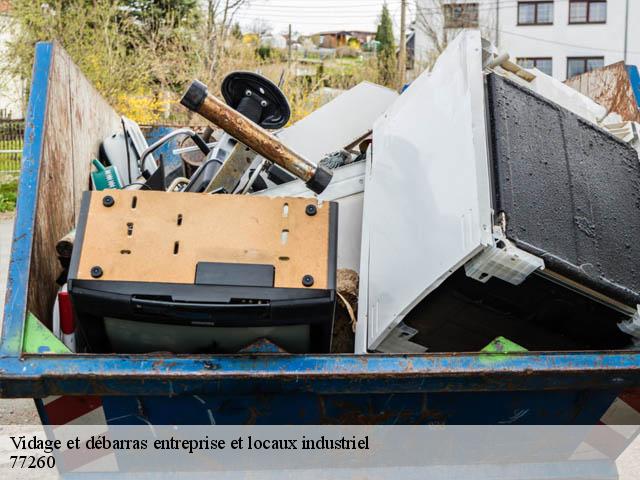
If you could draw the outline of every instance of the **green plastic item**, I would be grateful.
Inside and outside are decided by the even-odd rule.
[[[122,189],[122,183],[117,168],[113,166],[106,167],[96,159],[92,159],[92,163],[95,168],[95,170],[91,172],[92,185],[94,190],[118,189]]]
[[[23,353],[36,354],[42,354],[53,353],[58,354],[71,353],[71,351],[43,324],[33,314],[29,312],[25,324],[22,349]]]
[[[492,342],[482,349],[481,352],[486,353],[496,353],[505,354],[523,352],[527,352],[528,350],[521,346],[511,341],[504,337],[500,336],[495,338]]]

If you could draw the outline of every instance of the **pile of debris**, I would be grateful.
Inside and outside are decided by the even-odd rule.
[[[278,87],[257,74],[239,72],[229,75],[222,84],[223,103],[196,80],[181,100],[183,105],[212,124],[201,136],[188,128],[177,129],[149,146],[137,124],[123,117],[122,129],[104,140],[92,176],[92,190],[84,194],[78,226],[57,245],[63,268],[62,287],[54,313],[54,330],[74,351],[133,353],[164,351],[175,353],[224,353],[278,351],[294,353],[445,352],[480,351],[498,342],[522,350],[595,350],[631,347],[640,333],[640,245],[632,236],[640,226],[640,167],[636,124],[628,124],[581,94],[535,70],[523,70],[482,42],[478,32],[468,31],[451,43],[431,72],[423,74],[400,95],[379,85],[361,83],[287,129],[290,107]],[[155,153],[179,137],[184,140],[171,151],[179,165]]]

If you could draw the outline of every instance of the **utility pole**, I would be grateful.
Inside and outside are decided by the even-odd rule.
[[[293,25],[289,24],[288,29],[288,69],[289,73],[290,73],[292,61],[292,26]]]
[[[407,56],[406,47],[406,18],[407,0],[402,0],[401,3],[400,36],[400,43],[398,63],[398,76],[399,86],[402,87],[406,82],[406,54]]]

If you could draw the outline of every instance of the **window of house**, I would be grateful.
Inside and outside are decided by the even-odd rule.
[[[443,11],[445,23],[445,28],[477,28],[479,24],[478,15],[478,3],[452,3],[450,4],[443,5]]]
[[[607,4],[606,0],[570,0],[569,5],[569,23],[575,24],[590,23],[606,23],[607,11]]]
[[[548,57],[531,57],[527,58],[517,58],[517,63],[524,68],[536,68],[546,74],[550,76],[552,75],[552,58]]]
[[[604,66],[604,57],[569,57],[567,60],[567,78],[582,74]]]
[[[546,1],[527,1],[518,3],[518,25],[548,25],[553,24],[553,1],[544,0]]]

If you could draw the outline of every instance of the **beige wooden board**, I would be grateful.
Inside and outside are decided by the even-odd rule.
[[[90,184],[91,158],[97,158],[100,145],[105,137],[122,130],[120,117],[87,79],[82,74],[80,70],[74,63],[70,62],[69,86],[71,99],[70,108],[72,150],[72,157],[74,176],[73,202],[76,219],[79,212],[82,195],[84,191],[88,190]]]
[[[275,288],[303,288],[302,277],[310,274],[315,278],[313,288],[324,289],[328,286],[329,203],[320,204],[314,199],[281,197],[277,198],[231,195],[214,195],[144,191],[112,190],[92,193],[77,275],[79,279],[92,279],[90,273],[92,266],[100,266],[104,272],[100,280],[194,284],[197,262],[266,264],[275,266]],[[317,205],[317,214],[311,217],[304,212],[308,204]],[[105,207],[102,202],[106,195],[112,195],[116,203],[111,207]]]
[[[90,162],[97,154],[99,145],[103,138],[117,129],[119,123],[117,114],[97,92],[59,45],[54,43],[47,92],[47,109],[43,127],[43,145],[40,159],[39,182],[34,231],[33,249],[29,280],[28,309],[46,324],[50,324],[52,308],[57,290],[56,281],[62,270],[58,261],[55,246],[56,242],[74,227],[80,200],[80,193],[88,187]]]

